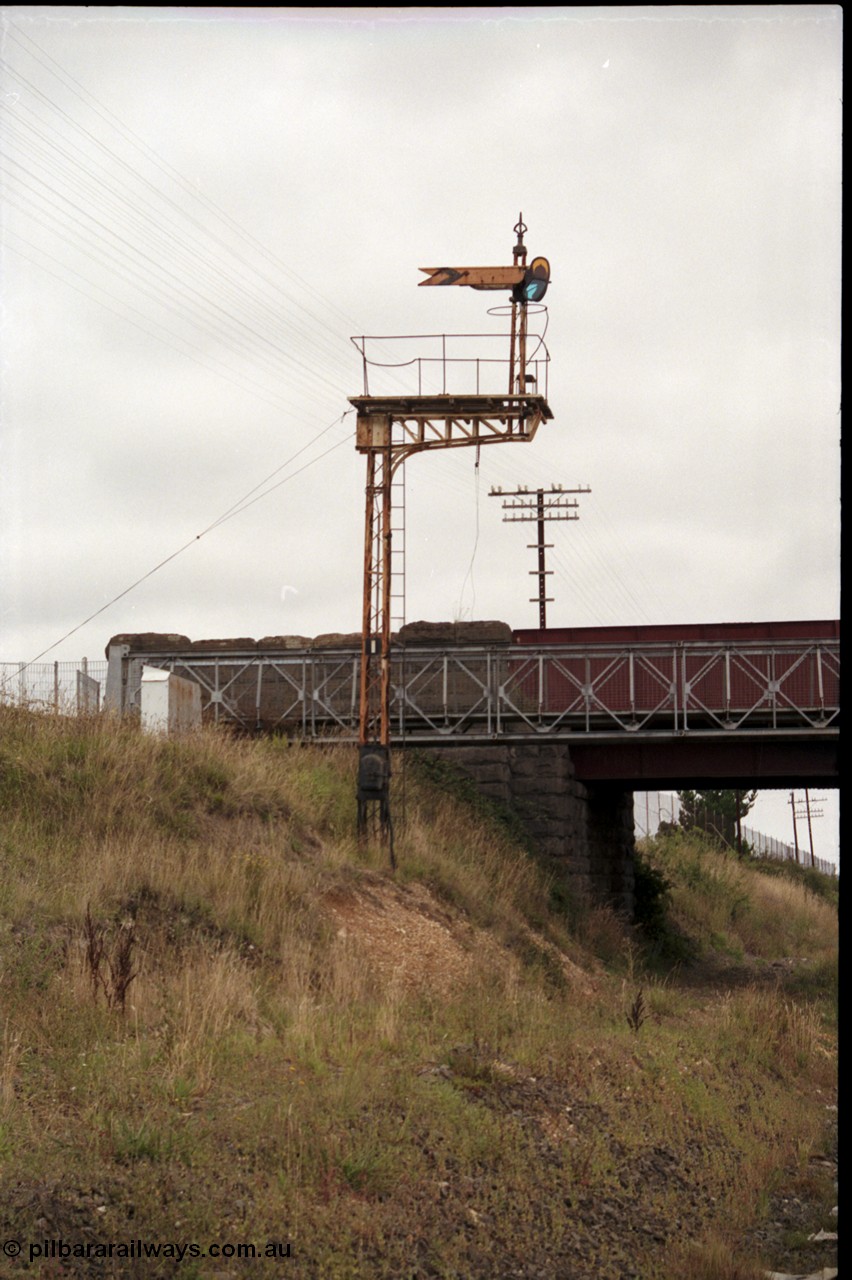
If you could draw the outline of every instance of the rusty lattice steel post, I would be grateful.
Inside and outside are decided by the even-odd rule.
[[[528,269],[522,236],[526,228],[521,217],[515,228],[517,236],[511,267],[473,268],[421,268],[428,276],[423,285],[465,285],[482,290],[512,290],[509,394],[481,394],[477,381],[477,393],[456,395],[447,389],[446,339],[442,336],[442,394],[381,397],[368,395],[366,338],[361,339],[364,364],[364,396],[349,399],[357,411],[356,448],[367,456],[359,723],[358,827],[365,834],[368,810],[378,807],[383,831],[392,835],[389,801],[390,757],[390,700],[392,576],[392,477],[411,453],[434,449],[531,440],[540,422],[553,417],[545,398],[535,387],[528,394],[526,373],[527,303],[541,301],[548,286],[550,271],[548,260],[538,257]]]

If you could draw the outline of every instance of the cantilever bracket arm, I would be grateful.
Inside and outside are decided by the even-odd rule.
[[[350,402],[357,410],[356,433],[356,450],[365,454],[389,450],[394,469],[409,454],[428,450],[532,440],[540,424],[553,416],[545,397],[528,393],[522,396],[476,396],[456,397],[442,396],[420,397],[351,397]]]

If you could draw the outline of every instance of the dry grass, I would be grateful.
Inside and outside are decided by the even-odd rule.
[[[745,1061],[756,1063],[784,1078],[792,1079],[805,1072],[811,1082],[830,1088],[833,1080],[833,1063],[830,1055],[825,1055],[826,1037],[822,1016],[816,1007],[786,997],[777,991],[756,987],[747,987],[741,990],[726,993],[720,1003],[717,1017],[720,1046],[728,1051],[738,1065]]]
[[[753,872],[749,885],[750,909],[743,919],[740,932],[744,946],[750,954],[773,956],[780,954],[795,956],[804,955],[817,959],[832,952],[832,940],[836,926],[836,910],[826,901],[815,897],[794,881]],[[826,939],[828,943],[823,952],[819,944]]]
[[[20,1034],[12,1031],[9,1024],[5,1022],[0,1043],[0,1103],[4,1108],[14,1101],[14,1084],[17,1074],[22,1051],[22,1046]]]
[[[757,864],[739,862],[734,854],[719,851],[697,837],[687,838],[680,832],[662,837],[647,846],[652,864],[670,880],[674,920],[701,943],[741,959],[745,955],[767,960],[795,957],[819,964],[836,956],[837,914],[835,905],[811,892],[805,883],[763,872]]]
[[[551,909],[553,879],[486,813],[413,771],[406,780],[407,827],[398,834],[399,875],[390,878],[381,849],[359,847],[354,836],[354,755],[209,734],[175,745],[104,720],[74,722],[0,707],[0,1026],[0,1183],[9,1231],[33,1232],[39,1212],[18,1190],[50,1188],[52,1220],[67,1232],[174,1238],[177,1212],[182,1239],[292,1239],[305,1277],[491,1276],[532,1270],[584,1280],[697,1276],[710,1280],[751,1280],[751,1263],[737,1254],[735,1234],[759,1218],[770,1179],[819,1151],[835,1073],[830,971],[836,946],[836,917],[810,893],[688,846],[655,852],[672,881],[677,921],[715,957],[759,959],[796,956],[797,967],[739,985],[701,986],[645,972],[632,928],[604,908],[575,902],[570,916]],[[109,1203],[108,1222],[83,1221],[75,1207],[93,1186]],[[123,999],[117,997],[109,961],[132,935]],[[216,1269],[199,1263],[145,1274],[210,1280]],[[252,1274],[278,1276],[281,1270],[258,1261]],[[91,977],[99,939],[101,981]],[[681,1244],[686,1223],[698,1249]]]
[[[738,1256],[740,1248],[734,1243],[726,1242],[714,1234],[699,1241],[690,1241],[674,1246],[668,1260],[672,1275],[688,1277],[692,1280],[765,1280],[766,1270],[756,1262]]]

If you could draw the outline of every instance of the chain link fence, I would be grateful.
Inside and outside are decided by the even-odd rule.
[[[676,794],[653,792],[635,792],[634,797],[634,818],[636,835],[640,838],[655,835],[663,824],[678,825],[682,807]],[[837,869],[833,862],[815,857],[812,864],[810,852],[800,848],[797,856],[796,847],[758,831],[742,823],[741,828],[742,838],[755,855],[776,860],[797,862],[803,865],[812,865],[825,874],[836,875]],[[723,833],[730,824],[730,820],[705,809],[697,814],[693,825],[713,836],[729,843]]]

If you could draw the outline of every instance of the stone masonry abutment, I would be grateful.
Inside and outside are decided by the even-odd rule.
[[[583,783],[576,778],[568,747],[560,744],[497,744],[441,748],[441,756],[469,777],[482,794],[513,810],[525,825],[536,847],[579,891],[633,915],[634,851],[633,793],[619,783]]]

